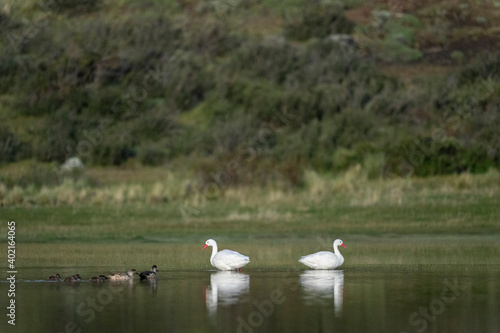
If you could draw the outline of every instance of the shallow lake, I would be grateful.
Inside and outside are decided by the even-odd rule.
[[[101,283],[86,281],[70,283],[44,281],[46,277],[59,271],[63,277],[77,273],[87,279],[97,273],[95,268],[46,268],[29,268],[18,272],[16,286],[16,327],[10,326],[4,313],[0,326],[2,332],[201,332],[445,332],[500,332],[500,271],[491,267],[467,267],[451,266],[438,269],[422,267],[410,269],[368,266],[364,269],[327,271],[259,271],[251,270],[239,272],[197,271],[159,271],[157,280],[142,282],[136,277],[133,281],[121,282],[106,281]],[[7,301],[5,297],[9,284],[4,278],[0,284],[2,295],[2,310],[6,312]],[[99,269],[103,272],[108,272],[105,267]]]

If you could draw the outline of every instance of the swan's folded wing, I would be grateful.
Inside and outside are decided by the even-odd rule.
[[[234,251],[226,249],[217,253],[217,255],[223,258],[224,258],[225,261],[230,261],[228,262],[235,261],[246,261],[250,262],[250,261],[249,257],[241,254],[241,253]]]

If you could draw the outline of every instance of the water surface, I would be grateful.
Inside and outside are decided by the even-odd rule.
[[[326,271],[247,271],[239,272],[195,271],[160,271],[157,280],[142,282],[136,277],[134,281],[97,283],[86,281],[72,283],[44,281],[46,277],[58,272],[63,276],[79,273],[84,278],[110,271],[104,267],[99,273],[93,268],[30,268],[18,273],[16,288],[16,328],[9,326],[4,314],[0,325],[1,331],[32,332],[155,332],[370,332],[500,332],[500,273],[492,267],[446,267],[438,270],[426,268],[403,269],[373,266],[365,269]],[[4,281],[0,284],[2,295],[7,294],[8,284]],[[6,313],[7,299],[2,297],[2,307]]]

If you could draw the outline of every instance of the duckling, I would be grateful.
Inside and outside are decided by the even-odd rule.
[[[157,267],[156,265],[153,265],[151,271],[145,271],[140,273],[139,275],[141,280],[148,279],[152,279],[156,278],[156,273],[158,272]]]
[[[62,281],[62,279],[59,273],[58,273],[53,276],[49,276],[47,280],[52,281]]]
[[[77,282],[81,280],[81,278],[79,274],[75,274],[77,275],[70,276],[65,278],[64,281],[65,282]]]
[[[133,279],[133,275],[138,273],[137,272],[136,269],[131,269],[126,273],[121,273],[123,272],[106,275],[106,278],[112,280],[128,280]]]
[[[106,276],[102,275],[98,275],[100,276],[95,277],[97,276],[92,277],[90,280],[93,282],[101,282],[106,280],[107,279]]]

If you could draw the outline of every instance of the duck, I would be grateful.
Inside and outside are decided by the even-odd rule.
[[[138,274],[137,273],[136,269],[131,269],[126,273],[121,272],[119,273],[109,274],[105,276],[107,279],[114,280],[128,280],[133,279],[134,274]]]
[[[56,274],[52,276],[49,276],[47,280],[52,281],[62,281],[62,279],[59,273]]]
[[[81,281],[81,278],[79,274],[75,274],[77,275],[70,276],[65,278],[64,281],[65,282],[76,282]]]
[[[249,257],[234,251],[226,249],[218,252],[218,247],[216,241],[212,239],[208,239],[205,243],[203,250],[209,246],[213,247],[210,262],[213,266],[219,270],[224,271],[237,270],[241,271],[241,268],[251,262],[250,261]]]
[[[100,276],[95,276],[90,279],[90,281],[95,282],[101,282],[106,280],[107,279],[106,276],[102,275],[98,275]]]
[[[139,275],[141,280],[148,279],[152,279],[156,278],[157,275],[155,274],[158,272],[157,267],[156,265],[153,265],[151,269],[151,271],[146,271],[139,273]]]
[[[338,249],[338,246],[346,247],[341,239],[336,239],[333,244],[334,253],[327,251],[322,251],[318,252],[308,255],[302,256],[299,262],[313,269],[328,270],[332,270],[342,265],[344,261],[344,258]]]

